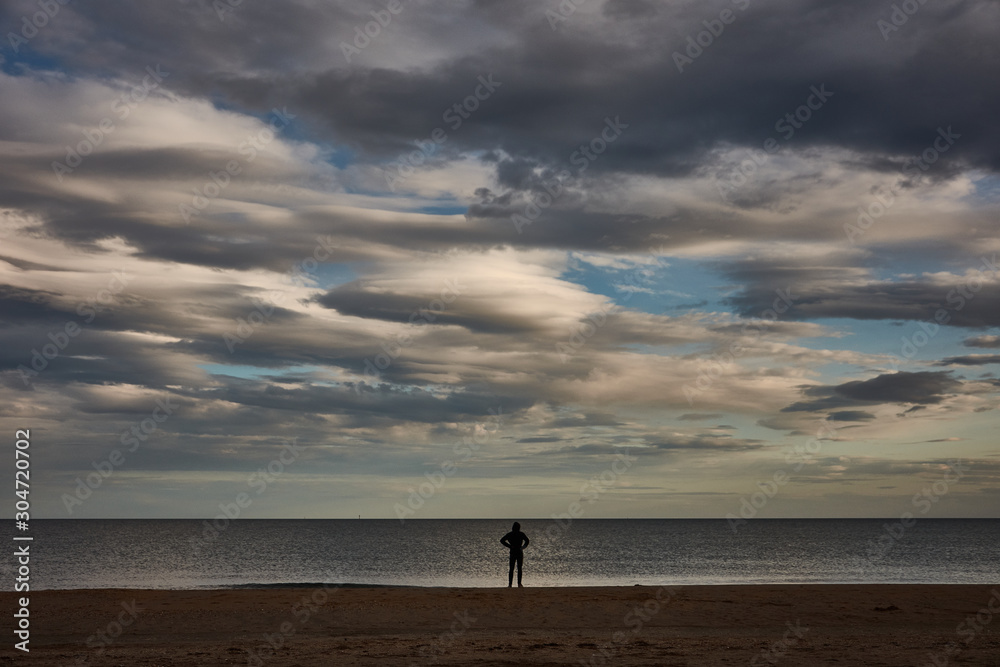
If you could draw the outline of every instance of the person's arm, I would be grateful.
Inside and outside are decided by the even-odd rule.
[[[500,538],[500,543],[504,546],[509,549],[511,548],[511,544],[508,540],[509,534]]]
[[[529,545],[530,541],[526,534],[522,534],[524,538],[523,547],[521,548],[525,548]]]

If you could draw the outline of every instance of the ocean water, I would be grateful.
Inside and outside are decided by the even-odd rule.
[[[31,586],[34,590],[108,587],[186,589],[307,584],[355,584],[486,587],[506,585],[507,553],[498,540],[511,528],[508,520],[240,520],[229,523],[211,539],[205,539],[206,523],[200,520],[34,520],[31,529]],[[923,519],[904,529],[894,520],[753,520],[734,532],[725,520],[623,520],[581,519],[561,525],[550,519],[520,520],[532,543],[525,551],[524,584],[530,586],[801,583],[1000,583],[1000,520]],[[13,590],[13,567],[7,558],[6,589]]]

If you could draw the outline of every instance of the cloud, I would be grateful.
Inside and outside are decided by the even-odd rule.
[[[946,372],[900,372],[891,374],[884,374],[868,380],[848,382],[835,387],[835,392],[850,399],[867,402],[894,403],[932,404],[941,402],[949,392],[953,392],[961,387],[961,382],[953,378]]]
[[[967,355],[952,357],[947,357],[939,361],[936,365],[943,366],[951,365],[970,366],[986,365],[1000,363],[1000,355]]]
[[[828,419],[835,421],[841,421],[854,422],[874,420],[876,417],[872,413],[859,410],[843,410],[841,411],[833,412],[829,414]]]
[[[894,403],[912,404],[916,407],[937,404],[962,387],[962,382],[953,378],[948,371],[935,372],[931,371],[913,372],[900,371],[895,373],[883,374],[867,380],[847,382],[836,386],[812,386],[803,389],[803,395],[819,398],[798,402],[783,408],[782,412],[818,411],[833,410],[844,407]],[[854,420],[869,413],[858,411],[843,411],[831,414],[830,418],[836,420],[848,420],[835,415],[847,415]]]
[[[927,275],[922,279],[872,280],[870,271],[858,265],[858,261],[835,255],[826,258],[828,263],[818,265],[805,259],[777,262],[766,259],[755,259],[729,263],[724,267],[729,276],[746,286],[728,301],[744,316],[756,315],[773,306],[779,289],[791,294],[792,305],[781,317],[791,319],[848,318],[862,320],[902,320],[931,322],[930,327],[942,325],[978,328],[1000,325],[1000,316],[993,305],[1000,297],[1000,276],[988,259],[979,260],[963,274],[940,273]]]
[[[674,434],[669,437],[648,443],[648,447],[661,451],[684,450],[711,451],[749,451],[759,449],[768,445],[764,440],[734,438],[728,435],[712,435],[708,434],[688,435]]]
[[[0,422],[14,430],[30,414],[50,441],[40,495],[53,500],[161,399],[180,407],[135,454],[95,512],[169,513],[180,489],[202,484],[182,510],[199,517],[216,504],[205,491],[268,460],[284,436],[299,436],[310,471],[285,511],[330,507],[330,478],[357,496],[336,499],[338,511],[382,516],[396,494],[493,420],[503,422],[463,475],[496,480],[440,500],[456,512],[495,512],[497,492],[537,482],[541,499],[561,504],[553,479],[574,488],[624,447],[641,454],[635,489],[663,489],[677,479],[681,494],[724,495],[821,420],[842,429],[837,445],[853,456],[851,438],[909,445],[946,427],[957,433],[956,455],[979,457],[987,447],[997,380],[963,376],[998,359],[966,348],[997,349],[999,285],[995,195],[1000,173],[995,54],[1000,16],[996,3],[975,0],[926,4],[906,27],[881,40],[875,22],[890,10],[858,1],[751,3],[710,47],[679,72],[672,56],[729,2],[664,4],[635,0],[594,0],[552,30],[544,2],[459,0],[442,9],[414,0],[366,47],[346,58],[343,47],[371,17],[369,8],[346,2],[243,3],[220,16],[210,2],[68,4],[23,48],[0,59],[0,346]],[[901,321],[935,340],[920,354],[890,361]],[[815,477],[823,485],[845,479],[846,463],[834,456]],[[11,26],[36,5],[7,3],[0,15]],[[885,473],[923,475],[930,463],[913,458]],[[858,237],[844,233],[863,213],[873,220]],[[823,90],[820,108],[803,107]]]
[[[962,343],[969,347],[992,348],[1000,348],[1000,336],[994,335],[982,335],[968,338]]]

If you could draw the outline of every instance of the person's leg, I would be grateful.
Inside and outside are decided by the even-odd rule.
[[[519,554],[517,557],[517,575],[518,587],[522,587],[522,574],[523,558],[523,554]]]
[[[516,561],[514,556],[515,555],[511,554],[509,565],[508,587],[511,587],[513,582],[513,575]]]

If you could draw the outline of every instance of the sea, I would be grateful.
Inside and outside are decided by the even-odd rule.
[[[194,589],[336,585],[372,585],[442,587],[491,587],[507,585],[508,552],[498,541],[511,527],[511,521],[490,519],[424,519],[336,520],[32,520],[27,540],[11,544],[30,544],[30,589],[113,588]],[[525,552],[523,577],[526,586],[596,586],[798,583],[1000,583],[1000,519],[921,519],[904,523],[897,519],[756,519],[737,525],[722,519],[549,519],[522,519],[519,523],[531,541]],[[13,590],[17,560],[8,556],[3,565],[6,589]]]

